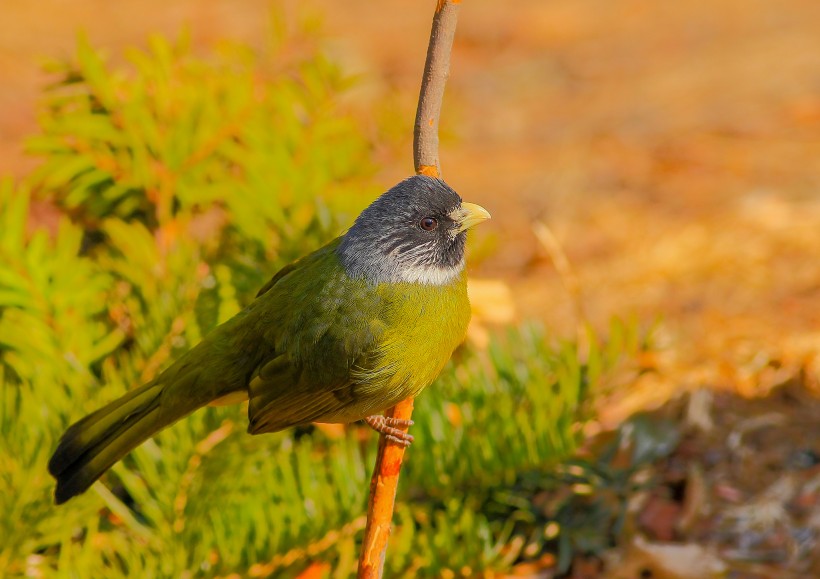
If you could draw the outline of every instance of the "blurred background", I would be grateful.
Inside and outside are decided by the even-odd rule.
[[[812,551],[820,530],[816,392],[820,359],[820,6],[817,2],[602,0],[472,0],[462,5],[442,117],[441,160],[445,179],[465,198],[487,207],[494,218],[471,238],[470,256],[475,322],[460,361],[421,402],[428,425],[414,446],[391,553],[396,576],[644,576],[705,576],[730,570],[744,577],[813,576],[820,571]],[[353,563],[374,443],[364,434],[334,428],[246,441],[241,412],[212,409],[146,445],[113,473],[109,486],[58,509],[49,505],[48,452],[67,423],[162,368],[169,358],[240,308],[278,267],[339,233],[371,198],[412,172],[412,126],[434,2],[216,1],[5,0],[0,10],[0,239],[0,353],[3,357],[4,521],[0,570],[12,575],[154,575],[348,576]],[[489,435],[477,418],[505,397],[531,404],[497,417],[499,432]],[[691,562],[693,551],[661,552],[659,545],[692,550],[712,567],[680,571],[674,557]],[[207,474],[248,472],[245,482],[204,484]],[[491,440],[489,450],[468,446],[471,424]],[[294,456],[303,456],[327,464],[311,475]],[[558,385],[559,403],[541,398],[545,382]],[[776,512],[762,521],[750,517],[763,503]],[[205,507],[232,492],[221,515]],[[489,462],[455,468],[480,453]],[[231,458],[241,447],[251,465]]]

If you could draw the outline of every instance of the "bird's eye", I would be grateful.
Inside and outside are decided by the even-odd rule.
[[[426,231],[432,231],[436,229],[438,225],[438,221],[432,217],[425,217],[419,222],[419,226]]]

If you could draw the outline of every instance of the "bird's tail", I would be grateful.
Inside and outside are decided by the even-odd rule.
[[[201,402],[192,400],[190,405],[161,405],[163,385],[156,380],[133,390],[72,425],[64,434],[48,465],[48,470],[58,480],[54,499],[58,505],[88,489],[102,474],[129,452],[156,433],[201,406]]]

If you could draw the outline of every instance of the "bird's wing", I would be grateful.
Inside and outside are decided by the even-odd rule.
[[[327,417],[336,415],[354,403],[355,399],[352,395],[352,386],[349,381],[343,379],[334,384],[326,383],[320,385],[305,383],[300,380],[296,366],[291,361],[275,359],[263,370],[267,377],[257,376],[253,378],[249,386],[250,395],[248,432],[255,434],[278,431],[289,427],[316,421],[328,421]],[[277,367],[274,371],[270,371],[269,367]]]
[[[261,313],[255,316],[265,326],[252,333],[264,336],[264,341],[271,345],[271,356],[261,361],[248,384],[249,400],[249,433],[271,432],[314,421],[342,422],[359,419],[367,414],[370,406],[379,403],[370,396],[366,399],[356,396],[357,385],[351,377],[351,369],[368,366],[384,327],[382,319],[383,305],[381,296],[365,282],[348,278],[335,254],[335,242],[281,270],[261,292],[255,308]]]

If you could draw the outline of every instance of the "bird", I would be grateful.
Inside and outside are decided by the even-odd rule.
[[[248,434],[272,433],[307,423],[347,423],[362,420],[394,442],[406,446],[413,440],[405,430],[413,421],[385,417],[380,413],[405,399],[416,396],[436,378],[458,346],[464,341],[471,314],[465,267],[466,231],[491,216],[482,206],[466,202],[440,178],[418,175],[400,181],[365,208],[346,232],[324,246],[282,268],[260,290],[253,301],[233,317],[218,326],[151,381],[137,387],[70,426],[62,436],[47,466],[56,483],[54,499],[58,505],[85,491],[120,459],[153,435],[204,406],[248,402]]]

